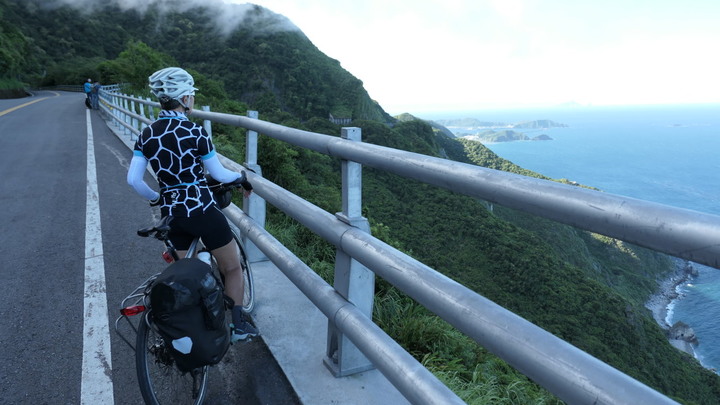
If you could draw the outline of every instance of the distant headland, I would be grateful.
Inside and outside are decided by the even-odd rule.
[[[489,130],[488,130],[474,134],[461,136],[462,138],[487,143],[522,141],[543,141],[552,140],[552,138],[545,134],[542,134],[534,137],[530,137],[521,132],[519,132],[512,130],[503,130],[499,131]]]
[[[436,122],[451,131],[456,137],[488,143],[522,141],[528,140],[537,141],[542,141],[553,140],[548,134],[543,134],[531,137],[522,132],[516,131],[516,129],[522,129],[535,131],[544,129],[568,127],[568,125],[545,119],[538,120],[524,121],[514,123],[483,121],[472,118],[459,119],[437,120]]]

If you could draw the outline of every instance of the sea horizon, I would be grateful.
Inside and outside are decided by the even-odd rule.
[[[508,116],[513,117],[519,114],[532,113],[540,113],[545,112],[549,113],[566,112],[592,112],[604,110],[621,109],[661,109],[665,108],[672,109],[702,109],[711,108],[720,109],[720,102],[704,103],[674,103],[640,104],[574,104],[568,103],[553,105],[537,105],[493,106],[489,105],[475,108],[441,109],[419,109],[414,112],[404,111],[421,119],[428,120],[468,118],[481,118],[488,115],[499,116]],[[542,117],[532,119],[546,119]],[[403,113],[401,113],[391,115],[398,115]]]

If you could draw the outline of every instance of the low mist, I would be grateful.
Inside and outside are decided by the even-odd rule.
[[[254,27],[263,33],[283,31],[295,31],[300,30],[288,18],[257,5],[249,3],[239,4],[231,3],[221,0],[187,0],[183,1],[171,0],[52,0],[44,3],[43,5],[50,8],[66,5],[76,8],[78,11],[90,13],[107,6],[117,6],[124,11],[133,10],[144,14],[150,7],[157,7],[161,13],[172,12],[185,12],[199,8],[209,9],[214,16],[217,27],[220,33],[227,35],[234,31],[243,21],[252,23],[256,19],[262,19],[262,28]]]

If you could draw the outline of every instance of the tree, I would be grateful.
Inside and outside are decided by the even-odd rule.
[[[22,73],[27,64],[29,57],[30,40],[26,37],[15,27],[7,23],[4,19],[0,9],[0,78],[15,78],[18,74]]]
[[[98,67],[101,76],[101,80],[106,83],[127,83],[131,89],[144,89],[147,85],[147,78],[154,72],[164,67],[177,65],[177,62],[170,56],[155,50],[151,48],[142,41],[130,41],[116,59],[101,63]]]

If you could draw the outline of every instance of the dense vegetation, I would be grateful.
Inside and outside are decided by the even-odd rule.
[[[109,6],[82,13],[68,7],[43,8],[38,0],[0,0],[0,80],[28,85],[81,84],[88,76],[106,83],[127,83],[127,91],[141,96],[146,77],[155,70],[173,63],[188,68],[196,78],[199,105],[210,104],[214,110],[242,114],[249,108],[260,111],[262,119],[319,133],[340,134],[340,128],[327,120],[329,116],[353,118],[353,125],[363,128],[363,141],[550,180],[509,163],[478,143],[453,139],[440,127],[408,115],[396,119],[387,115],[367,94],[360,81],[341,68],[340,63],[323,55],[302,33],[294,29],[269,30],[282,18],[260,7],[252,7],[234,31],[221,32],[208,11],[166,12],[151,6],[142,13]],[[373,234],[497,303],[683,403],[716,403],[720,395],[720,379],[687,355],[673,349],[642,304],[672,267],[670,259],[651,251],[374,170],[365,169],[364,212],[371,223]],[[557,399],[383,281],[377,282],[375,321],[470,403],[559,403]],[[262,137],[259,160],[266,177],[331,212],[340,211],[339,161]],[[271,207],[268,216],[268,229],[325,278],[332,278],[334,248]],[[242,162],[243,131],[216,125],[215,138],[221,153]]]

